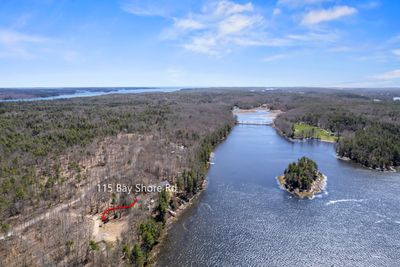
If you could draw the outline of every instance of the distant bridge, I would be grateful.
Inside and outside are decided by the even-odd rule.
[[[271,122],[267,122],[251,121],[237,121],[236,124],[247,125],[264,125],[271,126],[274,124]]]

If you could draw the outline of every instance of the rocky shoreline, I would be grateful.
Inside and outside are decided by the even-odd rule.
[[[283,175],[277,177],[277,180],[279,184],[282,189],[297,197],[301,199],[306,198],[312,199],[316,194],[320,193],[325,190],[327,178],[328,177],[322,174],[323,173],[318,173],[318,177],[314,182],[310,190],[302,191],[301,191],[297,188],[293,190],[291,190],[287,187],[285,179],[285,176]]]
[[[375,168],[369,167],[358,162],[348,157],[342,157],[337,154],[336,153],[336,158],[342,161],[348,162],[361,166],[361,167],[376,171],[387,172],[394,173],[399,171],[400,169],[398,166],[391,166],[388,168],[380,169],[382,168]]]

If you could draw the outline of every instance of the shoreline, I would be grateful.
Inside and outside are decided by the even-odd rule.
[[[310,140],[315,140],[321,142],[329,143],[333,143],[333,144],[337,143],[337,141],[329,140],[320,139],[311,137],[309,138],[297,139],[293,139],[294,141],[303,142]]]
[[[342,161],[351,163],[355,165],[361,166],[362,168],[371,170],[375,171],[391,173],[395,173],[399,172],[400,168],[399,166],[390,166],[390,167],[388,170],[387,168],[383,169],[378,168],[374,168],[367,166],[364,165],[356,161],[355,161],[348,157],[343,157],[339,156],[336,152],[336,156],[335,156],[337,159]]]
[[[279,134],[288,140],[292,142],[300,142],[313,141],[317,141],[326,143],[330,143],[334,144],[338,142],[337,141],[323,140],[324,139],[312,138],[313,137],[307,138],[301,138],[303,139],[295,138],[291,138],[286,136],[282,134]]]
[[[158,242],[155,246],[151,251],[151,253],[149,257],[149,262],[145,265],[148,266],[153,266],[157,263],[156,259],[159,254],[161,249],[164,244],[165,240],[168,235],[170,230],[174,225],[176,223],[181,219],[182,214],[190,208],[195,204],[197,204],[198,199],[206,188],[208,184],[208,183],[207,179],[204,179],[202,185],[202,189],[194,195],[185,203],[180,206],[179,207],[175,212],[175,216],[169,216],[164,226],[161,231],[160,238],[159,236]]]
[[[157,260],[160,253],[164,246],[171,229],[178,222],[182,219],[182,214],[199,204],[199,200],[204,191],[207,189],[208,179],[203,179],[202,188],[185,203],[177,208],[175,216],[169,216],[161,232],[158,242],[153,249],[149,257],[149,261],[145,266],[154,266],[158,264]],[[318,177],[312,185],[312,192],[297,192],[300,193],[306,193],[300,195],[293,191],[286,189],[284,184],[281,184],[280,179],[278,179],[284,175],[276,176],[279,187],[299,199],[312,199],[326,191],[327,181],[328,177],[322,173],[320,171]],[[313,138],[293,139],[289,138],[282,134],[279,128],[277,128],[274,121],[278,115],[285,113],[279,110],[271,110],[261,106],[262,107],[249,109],[239,109],[239,108],[232,110],[233,115],[244,113],[249,113],[264,110],[274,114],[266,114],[262,116],[271,116],[272,120],[272,126],[283,138],[293,142],[306,142],[310,140],[316,140],[320,142],[333,143],[338,143],[335,141],[324,140]],[[210,154],[209,166],[211,165],[212,159],[215,149]],[[357,163],[352,160],[347,160],[353,163]]]
[[[293,138],[289,137],[282,133],[282,131],[275,125],[274,120],[272,126],[276,131],[277,131],[279,135],[289,141],[294,142],[304,142],[308,141],[313,140],[321,142],[336,144],[338,142],[336,141],[326,140],[315,138],[309,137],[311,138],[303,138],[301,139],[297,138]]]
[[[238,107],[234,107],[232,111],[232,112],[234,115],[237,114],[249,113],[253,113],[257,111],[262,110],[268,111],[270,110],[266,107],[260,106],[258,107],[257,107],[249,109],[242,109]]]
[[[359,166],[365,169],[369,169],[371,170],[383,172],[396,173],[400,171],[400,166],[392,166],[388,169],[373,168],[368,166],[366,166],[348,157],[343,157],[339,156],[335,151],[335,157],[340,160],[342,161],[351,163]],[[292,138],[288,137],[282,133],[282,132],[273,122],[272,126],[277,132],[280,136],[289,141],[295,143],[300,143],[308,141],[315,141],[327,143],[336,144],[337,142],[338,141],[333,141],[325,140],[314,138],[306,138],[300,139]]]
[[[214,165],[213,161],[215,156],[215,151],[218,145],[225,141],[231,131],[229,131],[227,135],[220,140],[210,153],[208,159],[207,166],[207,170],[200,190],[195,194],[186,202],[178,207],[174,212],[174,216],[169,212],[167,212],[171,215],[167,218],[165,225],[162,226],[161,232],[156,244],[150,252],[149,256],[148,261],[145,266],[153,266],[157,263],[156,260],[164,243],[166,238],[168,235],[170,230],[174,225],[176,223],[180,220],[183,213],[196,204],[203,192],[208,186],[208,182],[207,178],[210,165]]]
[[[373,168],[362,164],[348,157],[340,157],[335,151],[335,157],[340,160],[345,162],[349,162],[360,166],[363,168],[372,170],[376,171],[385,172],[395,173],[400,172],[400,166],[391,166],[388,168],[383,169],[377,168]],[[294,143],[297,142],[299,143],[308,141],[313,140],[321,142],[335,144],[339,142],[337,141],[326,140],[314,138],[305,138],[301,139],[295,138],[291,138],[282,133],[282,131],[276,126],[274,121],[273,120],[272,126],[277,132],[280,136],[289,141]]]
[[[218,143],[212,149],[208,156],[207,166],[207,170],[204,176],[200,190],[196,193],[183,204],[178,207],[175,211],[168,210],[169,215],[166,220],[165,224],[161,227],[160,235],[155,245],[149,253],[148,260],[145,266],[153,266],[157,263],[156,260],[165,241],[165,239],[168,235],[170,230],[176,222],[178,222],[182,214],[195,204],[196,204],[203,191],[207,188],[208,182],[207,178],[210,167],[210,165],[214,165],[213,161],[215,156],[215,151],[218,146],[227,138],[231,131],[233,126],[223,138],[219,139]]]

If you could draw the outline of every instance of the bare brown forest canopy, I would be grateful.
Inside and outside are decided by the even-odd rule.
[[[90,225],[87,216],[98,214],[109,201],[109,195],[95,194],[89,190],[106,177],[111,181],[153,184],[165,180],[178,185],[181,199],[189,198],[201,190],[210,152],[228,133],[234,122],[231,110],[235,106],[242,108],[251,108],[266,104],[270,108],[284,111],[275,121],[275,128],[285,136],[293,137],[293,123],[302,122],[328,130],[339,137],[337,151],[339,155],[373,168],[388,169],[400,165],[400,103],[392,100],[395,91],[322,90],[318,89],[292,88],[273,90],[258,88],[215,88],[211,89],[185,90],[173,93],[114,95],[64,100],[0,103],[0,210],[2,231],[6,232],[15,227],[58,206],[75,200],[84,201],[87,208],[75,211],[78,217],[56,212],[52,220],[37,224],[26,230],[23,241],[13,237],[0,245],[0,255],[5,263],[11,256],[9,248],[19,255],[22,262],[34,264],[37,259],[51,265],[63,263],[76,264],[91,261],[98,262],[102,256],[95,257],[96,243],[90,241]],[[151,216],[163,222],[169,208],[174,209],[179,206],[178,199],[161,198],[155,216],[147,209],[145,198],[133,216],[128,216],[131,234],[101,260],[106,263],[112,260],[124,258],[122,246],[127,245],[129,253],[140,254],[137,243],[144,252],[141,259],[145,261],[148,253],[156,241],[151,242],[150,234],[156,239],[158,234],[151,221],[143,224],[143,220]],[[44,235],[59,236],[56,240],[51,241]],[[130,200],[122,197],[116,200],[122,204]],[[85,200],[78,200],[83,194]],[[138,230],[139,224],[144,226]],[[144,236],[149,240],[146,244]]]

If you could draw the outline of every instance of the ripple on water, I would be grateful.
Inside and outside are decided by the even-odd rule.
[[[237,126],[223,144],[216,149],[215,165],[211,166],[208,176],[209,181],[208,186],[199,199],[199,204],[181,215],[181,222],[173,226],[158,258],[157,266],[357,266],[400,266],[400,217],[400,199],[398,195],[400,191],[400,174],[378,172],[357,168],[354,165],[335,159],[333,145],[315,142],[295,143],[288,142],[276,134],[273,128],[260,126],[248,127]],[[300,200],[292,197],[278,187],[275,177],[281,174],[288,164],[302,156],[309,156],[317,162],[321,171],[329,177],[328,185],[329,193],[320,194],[313,200]]]

